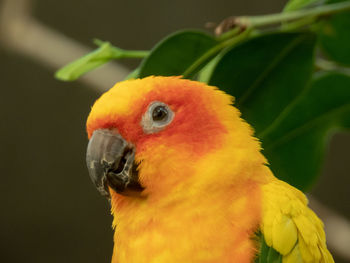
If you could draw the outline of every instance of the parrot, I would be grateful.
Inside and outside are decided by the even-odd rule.
[[[86,159],[89,174],[98,191],[109,200],[113,217],[114,239],[112,263],[171,263],[175,262],[196,263],[228,262],[241,263],[278,263],[329,263],[334,261],[327,247],[323,223],[308,206],[308,200],[302,192],[274,176],[262,151],[261,142],[255,137],[253,128],[241,118],[241,113],[234,105],[234,98],[218,88],[205,83],[176,76],[148,76],[148,77],[121,81],[102,95],[93,105],[87,119],[86,127],[89,140],[87,148]]]

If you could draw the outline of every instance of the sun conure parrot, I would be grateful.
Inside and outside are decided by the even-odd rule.
[[[219,263],[278,262],[288,263],[305,262],[334,262],[326,246],[323,224],[313,211],[308,208],[306,196],[297,189],[278,179],[272,174],[262,153],[260,143],[253,135],[253,130],[249,124],[240,118],[240,111],[232,105],[233,98],[216,88],[200,82],[173,77],[150,77],[119,82],[96,101],[87,120],[87,132],[90,140],[87,151],[87,164],[91,178],[101,193],[110,198],[115,230],[112,263],[180,263],[215,262]]]

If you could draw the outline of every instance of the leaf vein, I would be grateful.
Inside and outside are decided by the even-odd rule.
[[[305,35],[301,35],[292,41],[284,48],[282,50],[272,61],[266,68],[253,83],[249,88],[247,88],[245,93],[239,98],[237,98],[237,104],[239,108],[256,89],[264,80],[268,75],[288,54],[291,50],[292,50],[306,38],[306,36]]]
[[[313,126],[322,121],[324,121],[333,116],[333,114],[340,114],[347,111],[347,110],[350,111],[350,104],[345,104],[330,111],[321,115],[306,123],[292,130],[288,133],[287,133],[265,148],[265,150],[270,150],[274,148],[283,143],[284,143],[293,138],[307,129]]]

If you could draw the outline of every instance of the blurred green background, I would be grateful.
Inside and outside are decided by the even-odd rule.
[[[136,65],[136,61],[121,61],[123,68],[108,80],[89,85],[89,81],[66,83],[55,80],[53,74],[60,61],[50,61],[50,56],[45,56],[35,50],[43,51],[47,45],[45,37],[39,41],[35,34],[25,34],[26,30],[31,33],[33,25],[27,21],[36,21],[34,26],[44,27],[64,39],[68,39],[76,44],[93,48],[92,39],[96,37],[127,49],[149,49],[164,36],[176,30],[186,28],[204,28],[205,22],[218,22],[231,15],[249,15],[279,12],[286,2],[281,0],[260,1],[256,0],[234,1],[215,0],[187,1],[146,1],[40,0],[0,0],[0,73],[1,79],[0,114],[1,118],[0,157],[2,170],[0,190],[1,206],[1,235],[0,262],[109,262],[112,254],[112,228],[108,202],[95,189],[89,178],[85,165],[85,151],[87,144],[85,129],[85,120],[95,99]],[[312,196],[344,219],[350,219],[350,135],[342,132],[332,138],[322,174],[311,192]],[[56,40],[56,49],[52,49],[52,60],[66,55],[64,47]],[[338,250],[330,245],[335,254],[336,262],[350,262]],[[338,231],[334,225],[329,225],[327,231]],[[320,208],[321,215],[329,216],[328,211]],[[27,44],[27,50],[21,51],[22,43]],[[16,22],[26,18],[24,25]],[[95,74],[103,73],[103,68]],[[11,25],[7,20],[10,16]]]

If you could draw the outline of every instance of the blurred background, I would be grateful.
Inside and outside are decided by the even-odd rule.
[[[2,227],[0,243],[0,262],[110,262],[112,251],[112,221],[107,200],[100,196],[90,181],[85,164],[85,152],[87,144],[85,121],[91,106],[101,93],[126,76],[131,69],[138,64],[134,61],[123,61],[105,66],[89,74],[77,82],[66,83],[55,80],[53,76],[55,70],[92,49],[92,39],[97,38],[108,41],[122,48],[147,50],[167,34],[183,28],[195,28],[204,29],[205,22],[219,22],[230,15],[250,15],[279,12],[285,4],[285,0],[262,1],[258,0],[230,1],[221,0],[211,1],[207,0],[195,1],[182,0],[172,1],[156,0],[152,1],[70,0],[0,0],[0,83],[1,87],[0,104],[1,127],[0,146],[0,161],[2,169],[0,189],[1,209],[0,223]],[[342,133],[333,136],[319,180],[310,192],[311,204],[325,222],[329,246],[338,262],[350,262],[350,175],[350,134]]]

